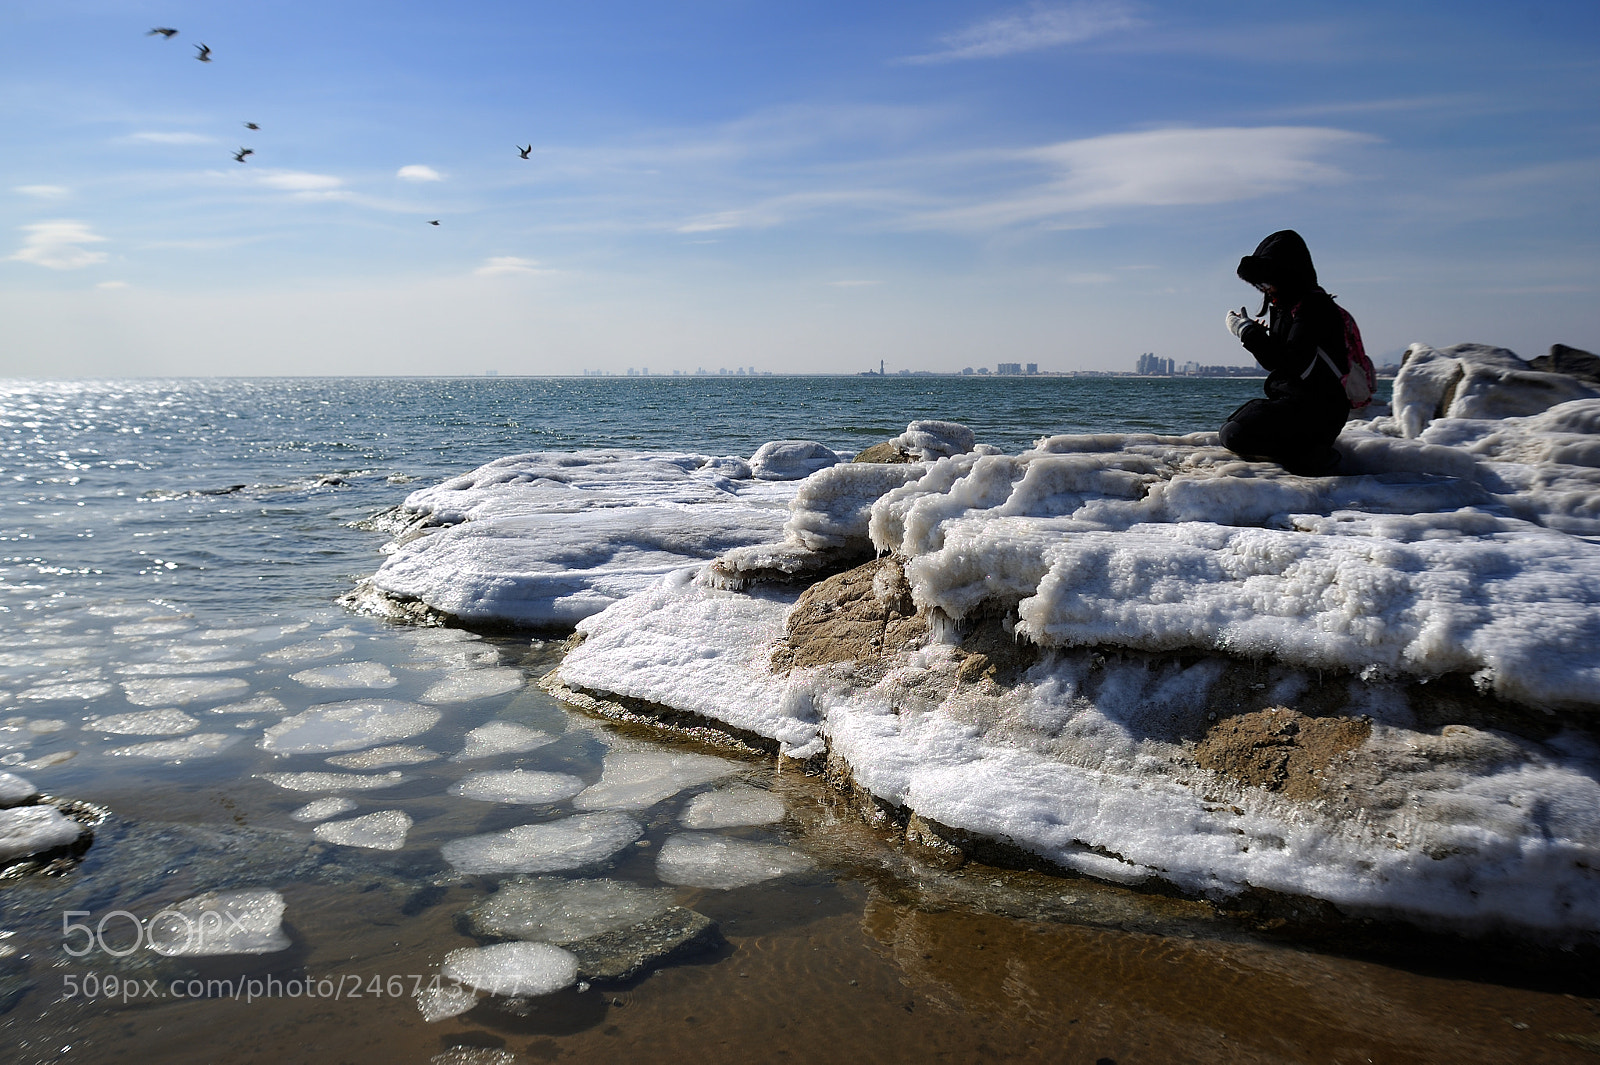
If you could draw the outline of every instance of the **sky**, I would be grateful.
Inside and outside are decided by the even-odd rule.
[[[552,2],[8,0],[0,10],[0,377],[331,374],[546,374],[748,368],[775,372],[940,371],[1032,361],[1043,371],[1131,370],[1142,352],[1210,365],[1251,362],[1223,325],[1226,310],[1256,303],[1233,269],[1268,232],[1293,227],[1308,240],[1323,283],[1357,319],[1377,362],[1413,344],[1495,343],[1532,359],[1556,343],[1600,351],[1600,3],[1575,2],[1073,2],[684,0]]]

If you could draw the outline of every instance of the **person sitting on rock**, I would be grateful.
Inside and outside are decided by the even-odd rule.
[[[1276,462],[1294,474],[1325,475],[1336,472],[1339,459],[1333,445],[1352,409],[1341,379],[1348,371],[1344,316],[1320,285],[1307,245],[1296,231],[1284,230],[1269,235],[1237,268],[1238,277],[1259,289],[1265,296],[1259,315],[1267,316],[1265,324],[1249,317],[1244,308],[1227,312],[1227,327],[1270,375],[1263,385],[1265,397],[1251,400],[1233,412],[1219,431],[1223,446],[1243,457]]]

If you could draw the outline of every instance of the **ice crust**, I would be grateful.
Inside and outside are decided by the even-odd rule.
[[[143,758],[180,762],[212,756],[238,743],[242,737],[225,733],[193,733],[180,739],[160,740],[108,749],[105,753],[109,756]]]
[[[432,728],[441,719],[439,711],[396,700],[357,700],[314,706],[299,714],[287,717],[265,730],[261,745],[264,749],[278,754],[327,753],[357,750],[415,736]]]
[[[492,771],[469,774],[448,789],[451,794],[479,801],[520,804],[548,804],[562,801],[575,795],[586,787],[581,778],[568,774],[517,769],[506,771]]]
[[[179,710],[169,709],[118,714],[89,719],[84,726],[87,730],[118,734],[139,735],[176,735],[192,731],[200,725],[197,719]]]
[[[461,703],[508,693],[520,689],[525,684],[521,671],[511,668],[465,669],[452,674],[429,687],[421,697],[421,701],[431,703]]]
[[[661,914],[673,904],[671,891],[661,888],[648,888],[625,882],[606,879],[567,879],[548,877],[510,879],[472,911],[474,926],[490,934],[564,945],[617,929],[631,927]]]
[[[182,901],[152,916],[149,923],[150,948],[163,955],[190,957],[272,953],[288,948],[290,941],[281,926],[286,904],[278,892],[267,889],[245,889],[220,892],[211,892]]]
[[[499,754],[524,753],[555,742],[557,737],[549,733],[513,722],[503,721],[492,721],[469,731],[465,736],[466,743],[464,749],[453,757],[451,761],[462,761],[475,760]]]
[[[733,774],[743,768],[739,763],[709,755],[660,751],[611,751],[603,759],[601,779],[575,797],[573,807],[580,810],[642,810],[684,790]]]
[[[704,793],[693,798],[686,808],[680,820],[686,827],[700,830],[771,824],[783,819],[786,812],[785,804],[771,793],[747,786],[740,785],[721,790]]]
[[[173,678],[122,682],[128,703],[141,706],[183,706],[196,702],[208,702],[241,696],[250,690],[248,682],[238,678]]]
[[[459,872],[473,874],[534,873],[579,869],[602,864],[643,835],[643,827],[631,817],[617,812],[599,812],[576,815],[552,822],[518,826],[503,832],[467,837],[446,843],[442,848],[443,858]]]
[[[352,662],[304,670],[291,675],[293,680],[307,687],[318,688],[358,688],[381,689],[398,685],[398,678],[383,664],[375,662]]]
[[[358,804],[353,800],[341,797],[327,797],[307,803],[290,813],[291,819],[302,822],[317,822],[351,812],[358,808]]]
[[[657,872],[663,881],[677,885],[728,890],[743,887],[803,871],[814,866],[810,859],[786,847],[707,833],[691,832],[672,836],[663,845],[657,859]]]
[[[577,982],[578,960],[573,954],[551,944],[515,941],[482,947],[462,948],[447,953],[440,971],[447,978],[489,994],[504,996],[538,996],[556,991]]]
[[[398,785],[405,779],[399,771],[392,770],[384,774],[359,774],[320,772],[274,773],[258,774],[261,778],[286,790],[305,791],[358,791],[382,789]]]
[[[318,840],[346,846],[387,851],[399,850],[404,844],[406,836],[414,821],[410,816],[400,810],[385,810],[346,820],[322,822],[313,829],[313,837]]]
[[[345,769],[368,770],[420,764],[436,760],[441,756],[429,748],[404,745],[389,745],[330,757],[324,760],[329,764]]]

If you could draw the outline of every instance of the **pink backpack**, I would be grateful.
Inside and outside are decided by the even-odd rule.
[[[1316,359],[1311,361],[1301,376],[1302,381],[1307,378],[1320,361],[1339,378],[1352,409],[1362,409],[1368,405],[1376,391],[1377,379],[1374,365],[1366,354],[1357,324],[1349,312],[1334,303],[1344,322],[1344,337],[1349,371],[1341,374],[1332,358],[1319,345]]]

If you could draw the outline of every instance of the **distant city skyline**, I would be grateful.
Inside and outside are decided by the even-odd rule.
[[[533,5],[494,0],[450,10],[416,0],[220,5],[171,0],[158,8],[68,0],[12,0],[0,53],[0,377],[214,374],[624,374],[630,366],[859,374],[878,364],[944,373],[1033,362],[1044,372],[1126,372],[1142,350],[1201,366],[1250,364],[1221,322],[1227,309],[1256,304],[1233,266],[1273,229],[1305,234],[1325,284],[1353,314],[1378,361],[1414,343],[1489,342],[1534,358],[1557,342],[1595,350],[1600,333],[1600,5],[1572,0],[1528,7],[1468,1],[1179,4],[1166,0],[759,4],[747,0]]]

